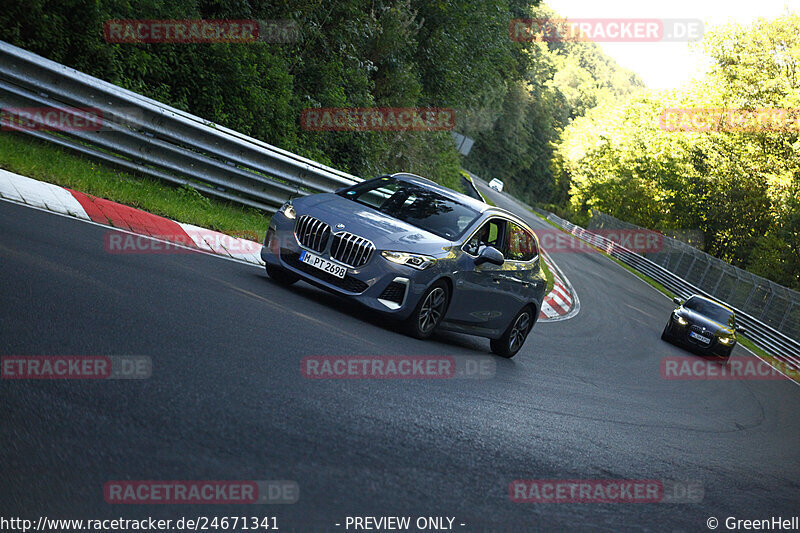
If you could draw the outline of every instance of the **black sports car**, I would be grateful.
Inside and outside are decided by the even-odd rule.
[[[669,320],[661,336],[662,340],[679,343],[704,354],[717,355],[727,359],[737,342],[736,332],[743,333],[745,329],[736,325],[734,310],[709,299],[698,295],[693,295],[684,302],[677,298],[672,299],[679,307],[673,310]]]

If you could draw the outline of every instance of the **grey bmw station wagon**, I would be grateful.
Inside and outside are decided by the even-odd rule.
[[[547,283],[540,262],[539,243],[533,231],[519,218],[508,212],[451,190],[419,176],[401,173],[376,178],[330,193],[306,196],[284,204],[272,218],[261,254],[269,277],[283,284],[291,284],[301,279],[334,293],[351,298],[372,309],[396,318],[408,333],[418,338],[428,338],[437,328],[490,338],[493,353],[512,358],[521,348],[538,317]]]

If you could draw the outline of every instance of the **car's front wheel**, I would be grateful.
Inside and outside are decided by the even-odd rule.
[[[440,280],[435,283],[424,293],[415,309],[407,320],[405,324],[407,332],[412,336],[421,339],[429,338],[433,332],[443,319],[447,309],[449,302],[450,295],[448,286],[445,282]]]
[[[728,361],[731,355],[734,346],[730,346],[730,347],[720,350],[720,352],[717,356],[721,357],[724,362]]]
[[[671,339],[670,328],[670,324],[668,323],[665,327],[661,335],[661,340],[669,342]]]
[[[502,337],[490,341],[491,351],[497,355],[507,358],[511,358],[515,356],[521,348],[525,341],[534,323],[533,310],[529,307],[525,307],[517,315],[504,333]]]
[[[284,285],[291,285],[299,280],[299,277],[291,273],[280,267],[270,264],[266,264],[266,271],[269,277],[278,282]]]

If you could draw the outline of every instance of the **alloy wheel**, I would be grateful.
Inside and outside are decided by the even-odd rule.
[[[521,347],[525,340],[530,326],[530,314],[527,311],[518,317],[513,326],[509,336],[509,347],[512,352],[516,352]]]
[[[438,323],[443,314],[446,303],[446,297],[444,289],[440,287],[436,287],[425,298],[419,312],[419,328],[422,333],[427,333],[433,329]]]

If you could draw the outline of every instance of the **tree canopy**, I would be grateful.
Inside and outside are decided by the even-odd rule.
[[[790,287],[800,290],[800,169],[798,129],[800,119],[800,16],[789,14],[773,20],[760,19],[747,26],[732,24],[711,30],[702,42],[704,53],[714,61],[709,74],[680,90],[643,92],[626,102],[601,104],[573,122],[566,128],[556,151],[559,171],[569,177],[571,209],[579,215],[592,207],[630,222],[653,228],[700,230],[704,236],[705,250],[719,258]],[[706,117],[695,121],[669,122],[669,110],[688,110],[688,117]],[[759,115],[776,120],[758,122]]]
[[[622,73],[595,48],[546,47],[540,43],[516,42],[509,35],[509,21],[537,13],[536,1],[504,0],[430,2],[426,0],[294,0],[290,2],[261,2],[253,0],[66,0],[54,3],[43,0],[7,0],[0,14],[0,38],[72,67],[286,149],[365,177],[398,170],[416,172],[457,188],[462,162],[449,132],[325,132],[304,130],[299,117],[304,109],[318,107],[437,107],[457,110],[456,132],[476,138],[475,150],[466,163],[489,175],[504,178],[517,193],[549,193],[551,144],[570,117],[578,116],[603,99],[594,89],[598,84],[613,91],[617,81],[633,79],[631,73]],[[292,42],[131,44],[105,42],[104,22],[115,19],[244,19],[294,21],[300,37]]]

